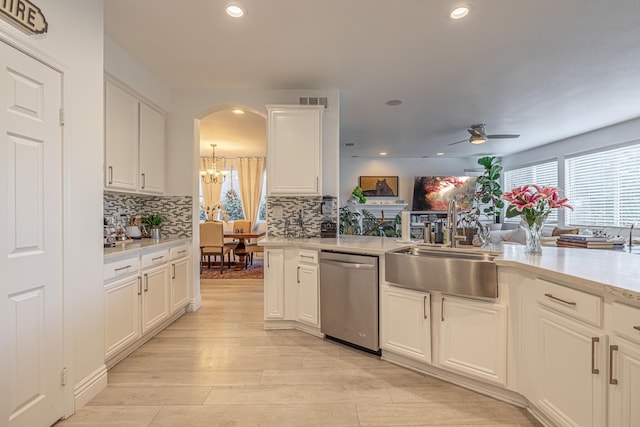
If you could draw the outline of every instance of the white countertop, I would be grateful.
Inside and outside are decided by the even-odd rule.
[[[467,246],[456,249],[441,248],[444,250],[465,250],[501,252],[495,261],[498,266],[514,267],[535,273],[542,273],[553,278],[625,299],[630,299],[640,303],[640,255],[616,250],[605,250],[574,248],[560,248],[543,246],[542,255],[529,255],[525,254],[523,245],[491,245],[485,249]],[[392,238],[353,236],[341,236],[336,238],[289,239],[268,237],[258,243],[267,247],[289,246],[380,255],[388,251],[414,245],[411,243],[404,243]]]
[[[170,237],[166,238],[163,238],[159,240],[146,238],[127,243],[124,243],[112,248],[104,248],[104,260],[111,259],[157,249],[169,246],[173,246],[178,243],[183,242],[190,242],[191,238],[177,237]]]

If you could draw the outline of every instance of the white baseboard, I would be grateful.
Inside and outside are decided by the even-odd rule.
[[[195,298],[190,300],[190,301],[186,309],[187,312],[195,312],[199,310],[201,308],[202,304],[202,299],[201,295],[199,295]]]
[[[75,412],[87,403],[107,386],[107,370],[106,365],[103,365],[75,385],[74,390]]]

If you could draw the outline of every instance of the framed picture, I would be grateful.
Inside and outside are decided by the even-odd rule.
[[[367,197],[398,197],[398,183],[399,179],[398,176],[359,176],[359,186],[363,189],[363,194]]]

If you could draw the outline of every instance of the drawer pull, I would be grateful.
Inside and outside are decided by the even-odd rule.
[[[592,337],[592,343],[591,348],[592,346],[591,363],[591,368],[592,374],[599,374],[599,369],[595,368],[595,344],[599,342],[599,337]]]
[[[300,271],[300,266],[297,266],[297,270],[296,274],[297,278],[297,282],[298,284],[300,283],[300,279],[299,275]]]
[[[639,331],[640,331],[640,326],[633,326],[633,329],[635,329]]]
[[[300,255],[300,258],[306,258],[313,259],[316,257],[312,256],[304,255]]]
[[[618,346],[616,345],[610,345],[609,354],[609,383],[613,385],[617,385],[618,384],[618,380],[614,378],[613,377],[613,352],[618,350]]]
[[[186,253],[187,251],[188,250],[184,250],[176,252],[179,254]]]
[[[116,272],[124,270],[132,267],[132,265],[128,265],[123,267],[117,268],[115,270]]]
[[[152,258],[152,262],[160,259],[164,258],[164,256],[158,256],[160,257],[156,257]]]
[[[556,297],[549,293],[545,293],[544,295],[549,298],[555,301],[571,306],[576,306],[577,304],[576,302],[563,300],[563,299]]]
[[[427,319],[428,315],[427,314],[427,298],[426,294],[423,298],[423,318],[426,319]]]

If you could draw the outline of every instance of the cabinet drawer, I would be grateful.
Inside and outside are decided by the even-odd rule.
[[[633,307],[625,304],[617,303],[613,303],[613,328],[616,333],[624,336],[640,343],[640,308]]]
[[[139,270],[140,266],[139,257],[135,256],[110,262],[104,264],[104,268],[103,277],[104,281],[108,281],[112,279],[123,277],[133,274],[137,274]]]
[[[602,298],[597,296],[550,282],[540,279],[536,279],[536,299],[540,304],[551,308],[556,311],[566,314],[572,317],[593,325],[600,327],[602,326]]]
[[[169,249],[163,249],[165,250],[160,250],[149,253],[142,255],[141,260],[141,268],[144,269],[152,266],[159,265],[169,262]]]
[[[189,255],[190,244],[186,243],[179,246],[174,247],[170,248],[170,259],[172,260],[185,257]]]
[[[299,250],[297,260],[298,258],[298,262],[302,263],[313,264],[318,264],[318,251],[312,250]]]

